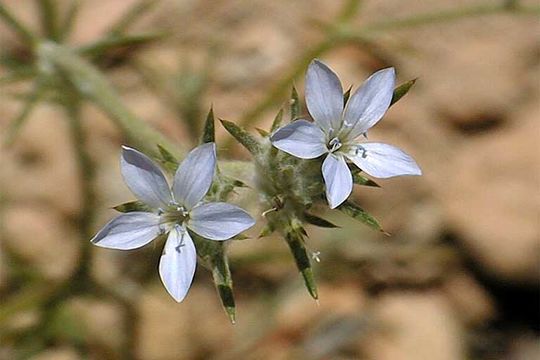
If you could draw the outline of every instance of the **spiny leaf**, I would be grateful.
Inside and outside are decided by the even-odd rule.
[[[232,276],[229,267],[229,262],[226,253],[226,242],[209,240],[202,237],[188,229],[189,233],[195,244],[197,251],[198,263],[212,272],[213,280],[224,309],[231,323],[235,324],[235,303],[233,293],[233,285]]]
[[[77,17],[81,6],[81,0],[72,0],[69,6],[65,16],[60,27],[59,36],[59,41],[67,39],[71,34]]]
[[[350,97],[352,88],[352,84],[344,94],[343,96],[344,104],[348,104],[347,103]]]
[[[259,128],[255,128],[256,131],[263,137],[267,137],[269,136],[269,132],[263,129]]]
[[[176,172],[177,168],[178,168],[179,164],[178,160],[165,148],[162,145],[158,144],[157,146],[161,157],[160,161],[166,169],[172,173]]]
[[[221,119],[220,120],[227,131],[238,141],[253,155],[258,155],[261,151],[261,147],[259,143],[256,138],[249,134],[246,130],[232,122]]]
[[[307,253],[307,251],[304,245],[302,236],[296,232],[292,231],[286,234],[286,240],[288,244],[296,263],[297,267],[301,274],[304,280],[307,289],[311,296],[316,300],[318,299],[318,295],[317,288],[310,262],[310,259]]]
[[[273,132],[279,128],[282,122],[283,118],[283,108],[279,110],[279,111],[275,117],[271,126],[270,132],[272,133]]]
[[[116,49],[144,45],[160,39],[166,36],[168,33],[160,32],[153,32],[149,33],[121,36],[113,36],[102,39],[88,45],[81,46],[77,50],[80,54],[93,57],[98,57],[111,50]]]
[[[230,239],[233,240],[241,240],[239,241],[250,239],[250,237],[242,233],[238,234],[232,238]]]
[[[44,95],[44,91],[43,87],[38,83],[35,88],[26,99],[22,109],[18,116],[13,120],[8,129],[4,141],[7,146],[11,145],[14,141],[25,123],[30,116],[35,107],[39,102]]]
[[[211,260],[212,272],[213,280],[224,309],[231,323],[234,324],[236,320],[235,303],[233,291],[233,286],[232,277],[229,266],[229,262],[223,246],[221,248],[221,252],[214,254]]]
[[[142,202],[138,200],[134,201],[133,201],[121,204],[114,207],[112,208],[115,210],[122,213],[127,213],[137,211],[147,212],[151,212],[152,210],[151,208]]]
[[[359,206],[351,201],[347,201],[338,207],[339,210],[353,218],[365,224],[373,229],[384,233],[388,235],[382,228],[378,221],[372,216],[364,210]]]
[[[38,5],[41,24],[42,29],[46,37],[52,40],[57,41],[59,40],[58,15],[58,11],[57,4],[56,0],[36,0],[37,7]]]
[[[135,3],[120,17],[118,21],[109,28],[108,33],[113,34],[121,34],[125,32],[131,26],[142,16],[149,12],[160,0],[140,0]]]
[[[378,187],[380,188],[381,186],[372,180],[365,177],[359,174],[361,173],[357,172],[353,172],[353,182],[358,185],[373,187]]]
[[[211,107],[207,116],[205,124],[203,131],[202,143],[206,143],[215,142],[215,121],[214,116],[213,107]]]
[[[292,121],[296,119],[299,116],[300,112],[300,103],[298,93],[295,87],[293,85],[292,89],[290,101],[290,120]]]
[[[18,35],[22,41],[28,45],[35,43],[36,39],[33,33],[8,10],[4,5],[0,3],[0,19]]]
[[[259,234],[258,238],[260,238],[268,236],[272,234],[275,230],[274,226],[272,224],[268,223],[263,227],[263,228]]]
[[[304,220],[308,223],[319,227],[328,228],[337,228],[340,227],[336,225],[327,220],[326,220],[315,215],[304,212]]]
[[[417,79],[414,79],[400,85],[394,89],[393,96],[390,105],[391,106],[401,99],[402,97],[406,95],[413,85],[416,83]]]

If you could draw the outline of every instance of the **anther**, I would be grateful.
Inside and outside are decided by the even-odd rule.
[[[361,155],[363,159],[367,157],[367,152],[365,148],[360,145],[357,145],[355,151],[355,155],[358,155],[361,151],[362,153]]]

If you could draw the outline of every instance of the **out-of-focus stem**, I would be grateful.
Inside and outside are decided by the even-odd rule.
[[[66,74],[77,90],[81,97],[91,101],[104,111],[115,123],[119,127],[130,143],[148,154],[158,156],[157,143],[176,156],[181,157],[182,151],[159,132],[133,114],[124,104],[116,91],[99,70],[66,47],[50,42],[44,42],[38,46],[38,53],[41,60],[56,67]]]
[[[378,32],[388,31],[437,23],[453,21],[465,18],[503,13],[539,15],[540,7],[526,7],[515,4],[509,5],[507,1],[502,1],[498,4],[480,5],[428,13],[401,18],[382,21],[359,29],[351,29],[348,23],[352,18],[351,16],[345,17],[345,21],[338,21],[337,25],[330,28],[324,40],[313,47],[306,50],[294,64],[289,72],[271,88],[267,95],[244,114],[238,123],[245,126],[256,122],[263,113],[281,100],[291,85],[305,70],[312,59],[320,56],[337,47],[351,43],[360,44],[369,48],[371,42],[370,38]],[[230,147],[230,142],[226,142],[224,147]]]
[[[0,18],[14,31],[18,34],[22,41],[28,44],[34,44],[36,39],[34,35],[17,19],[7,9],[4,5],[0,3]]]
[[[43,31],[47,38],[57,41],[59,39],[58,16],[58,12],[56,0],[36,0],[36,4],[40,7],[39,8],[41,24]]]
[[[95,215],[96,196],[94,187],[95,167],[89,155],[86,150],[86,137],[81,123],[80,112],[80,99],[74,96],[66,102],[65,107],[70,128],[72,141],[79,175],[81,194],[81,208],[76,220],[81,239],[80,249],[81,251],[78,266],[73,276],[75,280],[87,279],[89,276],[89,268],[91,260],[91,244],[89,240],[92,235],[92,230],[91,226]]]

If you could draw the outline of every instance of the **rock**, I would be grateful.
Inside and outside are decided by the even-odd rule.
[[[125,340],[126,335],[123,320],[123,309],[119,304],[111,302],[79,297],[71,299],[65,306],[70,315],[76,320],[78,325],[82,327],[85,335],[85,339],[89,344],[98,345],[97,348],[103,347],[118,352]]]
[[[195,353],[196,344],[190,341],[189,335],[193,324],[189,316],[188,308],[182,304],[176,304],[174,300],[168,296],[164,288],[157,285],[147,289],[144,294],[140,297],[138,305],[139,320],[137,324],[136,332],[138,336],[136,342],[137,348],[136,350],[138,358],[146,360],[187,359],[194,357]]]
[[[381,360],[389,359],[412,360],[453,360],[466,358],[461,327],[452,308],[442,293],[434,291],[420,293],[410,292],[393,292],[384,294],[373,302],[373,319],[378,325],[379,330],[374,332],[366,339],[360,339],[361,348],[366,353],[366,358]]]
[[[455,308],[461,320],[466,324],[472,326],[481,326],[485,324],[496,316],[496,306],[493,300],[489,295],[487,291],[480,286],[471,276],[465,273],[456,273],[451,276],[444,282],[443,289],[447,295],[449,300]]]
[[[540,258],[540,229],[537,222],[540,217],[540,197],[536,196],[540,182],[540,163],[538,155],[538,124],[539,109],[536,105],[534,110],[516,115],[516,125],[464,143],[456,147],[453,155],[445,166],[445,176],[441,176],[441,182],[435,189],[439,196],[450,228],[455,233],[473,258],[489,273],[507,280],[536,284],[539,278],[538,265]]]
[[[326,317],[341,316],[349,314],[357,314],[363,310],[365,303],[365,295],[361,289],[353,284],[320,284],[318,289],[320,297],[319,303],[315,302],[303,287],[297,289],[284,297],[276,314],[276,326],[283,331],[297,331],[304,332],[308,327],[308,325],[317,322],[322,317]]]
[[[61,215],[48,206],[14,204],[7,207],[4,212],[5,235],[5,242],[9,249],[29,263],[41,276],[54,281],[61,281],[68,278],[77,264],[79,253],[80,240],[75,230],[66,223]]]
[[[73,147],[67,121],[62,113],[51,107],[42,105],[37,107],[22,129],[12,148],[0,147],[0,162],[2,166],[0,173],[0,186],[6,195],[6,200],[28,201],[41,200],[69,215],[73,215],[77,213],[80,207],[80,192],[78,174]]]

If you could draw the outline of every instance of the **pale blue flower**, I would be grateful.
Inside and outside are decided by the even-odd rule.
[[[413,159],[401,150],[393,146],[381,143],[370,142],[360,143],[355,139],[364,134],[382,118],[390,105],[395,84],[395,72],[393,68],[383,69],[370,76],[364,83],[350,98],[345,107],[342,86],[336,74],[322,62],[314,60],[307,70],[305,95],[308,109],[314,121],[298,120],[279,129],[271,137],[272,144],[279,149],[302,159],[311,159],[327,154],[322,166],[322,172],[326,187],[326,197],[331,208],[335,208],[345,201],[352,192],[353,180],[346,159],[351,161],[364,172],[374,177],[385,178],[402,175],[421,175],[421,170]]]
[[[218,241],[229,239],[254,225],[254,219],[239,207],[224,202],[202,203],[201,201],[208,191],[212,183],[216,164],[215,143],[208,143],[199,146],[189,153],[179,167],[174,177],[172,189],[170,189],[166,179],[159,167],[149,158],[137,150],[124,146],[121,158],[121,170],[125,182],[135,196],[151,208],[152,212],[131,212],[120,215],[108,223],[90,241],[99,247],[125,250],[139,248],[149,243],[159,235],[169,233],[159,265],[159,274],[164,285],[171,296],[178,302],[182,301],[189,290],[195,271],[197,259],[196,249],[187,229],[191,230],[204,238]]]

